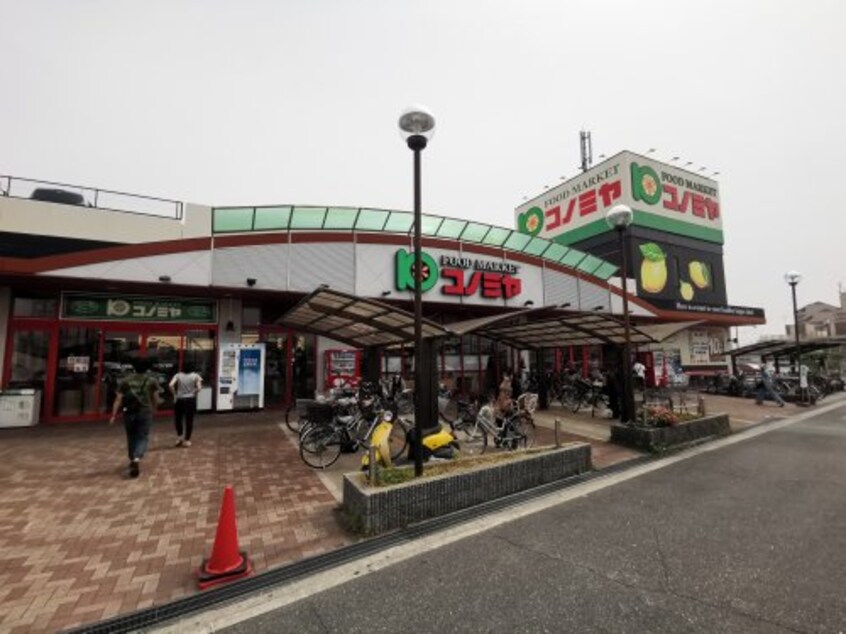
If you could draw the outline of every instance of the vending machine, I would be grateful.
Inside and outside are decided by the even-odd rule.
[[[217,387],[217,411],[264,408],[265,343],[257,344],[222,344],[220,348],[219,369]]]
[[[361,379],[361,350],[351,349],[331,349],[324,352],[325,381],[324,385],[328,388],[345,385],[356,387]]]

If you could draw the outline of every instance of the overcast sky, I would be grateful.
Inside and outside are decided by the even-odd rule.
[[[412,208],[411,154],[397,134],[397,114],[411,102],[426,104],[437,117],[436,135],[424,155],[424,211],[514,227],[513,211],[523,200],[579,171],[579,129],[592,131],[595,157],[627,149],[667,161],[674,156],[718,174],[726,239],[725,256],[730,304],[765,307],[769,323],[743,336],[781,331],[793,312],[783,274],[793,268],[805,274],[799,289],[800,304],[818,300],[837,304],[838,283],[846,285],[844,163],[846,140],[846,1],[672,1],[386,0],[234,1],[0,0],[0,121],[3,127],[0,172],[217,205],[278,203]]]

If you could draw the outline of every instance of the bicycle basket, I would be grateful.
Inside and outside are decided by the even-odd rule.
[[[307,409],[309,404],[312,404],[316,401],[313,399],[296,399],[296,404],[295,406],[298,417],[301,420],[305,420],[308,413]]]
[[[334,415],[334,408],[332,404],[328,403],[321,403],[313,401],[307,404],[306,413],[306,417],[309,422],[320,425],[327,425],[333,421]]]
[[[538,402],[538,395],[534,393],[523,393],[517,400],[517,404],[518,410],[527,412],[531,414],[536,410]]]

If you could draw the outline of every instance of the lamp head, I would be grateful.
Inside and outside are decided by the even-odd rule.
[[[802,275],[798,272],[794,270],[795,271],[790,271],[785,274],[784,278],[787,283],[791,285],[795,285],[799,283],[802,279]]]
[[[412,149],[423,149],[434,134],[435,122],[434,115],[426,107],[419,105],[414,105],[407,108],[401,113],[398,124],[402,138],[405,140]]]
[[[611,228],[617,230],[624,230],[632,223],[633,215],[631,208],[626,205],[618,204],[611,208],[606,214],[606,221]]]

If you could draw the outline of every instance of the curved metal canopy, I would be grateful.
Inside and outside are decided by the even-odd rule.
[[[324,286],[312,292],[281,317],[276,322],[302,331],[325,336],[356,347],[387,346],[414,342],[414,315],[402,309],[369,299],[334,290]],[[424,338],[443,336],[449,334],[443,327],[429,320],[423,319],[422,329]]]
[[[559,312],[555,315],[555,309],[542,307],[501,313],[442,326],[429,320],[423,319],[423,338],[431,338],[475,334],[519,348],[536,349],[576,345],[624,344],[625,326],[621,320],[605,313],[589,312]],[[414,342],[414,315],[400,308],[328,288],[324,286],[312,292],[281,317],[277,323],[303,331],[325,336],[358,347],[399,345]],[[629,328],[631,343],[650,343],[656,340],[648,334],[633,326]]]
[[[569,312],[539,319],[532,319],[532,313],[547,309],[535,309],[485,318],[481,318],[447,325],[451,333],[459,335],[468,334],[475,334],[519,348],[536,349],[560,347],[574,345],[598,345],[607,344],[622,345],[625,341],[625,327],[622,320],[607,314],[592,312]],[[636,344],[655,343],[653,337],[634,326],[630,326],[630,342]]]

